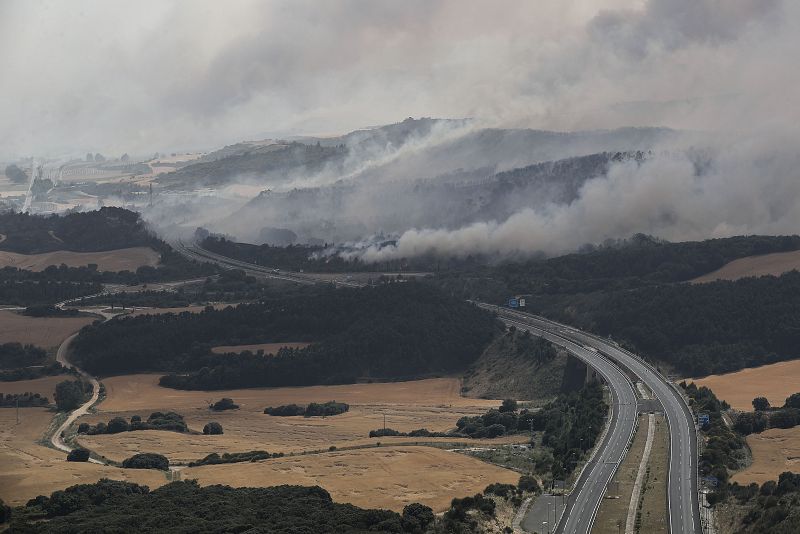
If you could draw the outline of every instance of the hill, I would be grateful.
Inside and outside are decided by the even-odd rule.
[[[175,373],[162,378],[162,385],[185,389],[217,389],[265,386],[349,383],[361,378],[394,379],[460,371],[476,359],[498,331],[498,324],[491,314],[463,301],[448,296],[424,284],[409,282],[354,289],[310,288],[266,298],[256,304],[245,304],[218,310],[209,307],[199,314],[160,314],[117,319],[83,329],[74,342],[76,360],[91,373],[104,375],[151,371],[166,371]],[[213,346],[295,341],[299,338],[313,343],[304,349],[282,349],[272,358],[249,353],[220,355],[211,352]]]
[[[579,389],[585,377],[586,369],[584,364],[545,340],[531,336],[529,332],[510,331],[495,339],[465,373],[462,386],[462,394],[469,397],[500,399],[537,400],[552,399],[559,394]]]
[[[152,246],[158,249],[160,241],[151,234],[137,213],[121,208],[105,207],[95,211],[72,213],[61,216],[40,216],[23,213],[9,212],[0,214],[0,233],[4,238],[0,243],[0,250],[26,254],[37,254],[62,250],[78,252],[95,252],[134,247]]]
[[[23,507],[7,533],[90,532],[126,532],[135,524],[137,532],[156,532],[173,531],[201,533],[259,531],[275,533],[289,533],[308,532],[325,533],[410,532],[402,527],[402,515],[384,510],[366,510],[351,505],[334,503],[327,491],[319,487],[281,486],[262,488],[234,488],[218,485],[201,488],[194,482],[173,482],[150,492],[147,486],[104,479],[96,483],[73,486],[33,500]]]

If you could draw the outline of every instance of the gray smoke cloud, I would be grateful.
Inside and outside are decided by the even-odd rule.
[[[114,153],[219,146],[240,138],[298,133],[338,133],[366,125],[394,122],[405,116],[475,117],[467,127],[445,127],[399,146],[351,150],[348,160],[314,173],[292,175],[277,184],[246,176],[213,198],[176,199],[150,214],[163,227],[204,223],[252,240],[261,226],[292,227],[338,243],[383,233],[398,238],[395,246],[377,247],[363,241],[350,253],[372,261],[429,252],[505,254],[561,253],[586,243],[644,232],[676,240],[749,233],[795,233],[798,226],[798,146],[800,63],[800,4],[789,0],[587,0],[502,3],[458,0],[427,1],[257,2],[33,2],[12,0],[0,4],[0,70],[3,74],[3,97],[0,101],[0,156],[96,151]],[[633,146],[585,146],[575,137],[563,151],[523,143],[499,157],[491,145],[470,136],[487,126],[573,131],[638,126],[672,127],[682,135],[648,144],[653,154],[644,160],[615,162],[604,176],[591,176],[567,202],[534,193],[468,221],[442,217],[445,195],[419,204],[397,187],[461,170],[475,177],[540,161],[591,153],[590,149],[631,150]],[[292,214],[273,207],[243,211],[259,182],[281,195],[295,188],[333,188],[336,183],[360,185],[347,195],[314,196],[314,208]],[[698,173],[696,153],[706,154],[708,161]]]

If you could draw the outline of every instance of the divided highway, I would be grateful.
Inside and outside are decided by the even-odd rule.
[[[697,481],[697,438],[693,415],[677,390],[651,366],[633,354],[604,339],[556,322],[528,314],[500,308],[499,311],[501,318],[534,327],[579,345],[592,347],[638,377],[653,393],[664,409],[668,423],[670,443],[670,455],[668,475],[668,516],[671,534],[693,534],[701,531]],[[566,533],[583,531],[565,529]],[[498,309],[494,306],[482,305],[491,309]]]
[[[566,505],[554,532],[574,534],[589,534],[608,485],[625,457],[636,426],[637,414],[637,397],[631,379],[617,365],[598,353],[555,333],[512,318],[501,316],[502,320],[507,324],[544,338],[563,347],[596,370],[603,378],[608,385],[611,393],[611,415],[601,442],[581,473],[575,485],[575,489],[567,500]],[[540,525],[531,523],[533,518],[527,517],[523,521],[523,528],[530,532],[547,530]]]

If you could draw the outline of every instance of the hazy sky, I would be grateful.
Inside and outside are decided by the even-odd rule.
[[[797,92],[800,63],[800,2],[789,0],[685,0],[387,1],[112,1],[72,1],[0,0],[0,157],[91,151],[145,153],[157,150],[213,146],[270,133],[329,133],[400,120],[407,116],[476,117],[501,125],[561,129],[600,128],[628,125],[658,125],[705,130],[792,130],[800,121]]]

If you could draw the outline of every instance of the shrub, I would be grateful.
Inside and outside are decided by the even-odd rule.
[[[519,480],[518,485],[519,489],[523,491],[532,492],[540,492],[540,487],[537,479],[530,475],[522,475]]]
[[[499,409],[501,413],[509,412],[513,412],[517,411],[518,406],[516,401],[512,399],[505,399]]]
[[[305,407],[295,404],[289,404],[276,407],[269,407],[265,408],[264,413],[269,415],[276,416],[298,416],[303,415],[305,411]]]
[[[221,424],[217,422],[209,422],[204,426],[203,430],[203,434],[208,435],[223,435],[223,429]]]
[[[228,398],[223,398],[210,406],[210,409],[217,411],[220,411],[233,409],[237,409],[240,407],[234,403],[232,399]]]
[[[123,461],[122,468],[141,469],[150,469],[169,470],[169,462],[167,458],[162,455],[154,453],[139,453]]]
[[[398,436],[402,434],[398,431],[390,428],[384,428],[382,429],[373,430],[368,433],[370,438],[376,437],[391,436]]]
[[[69,452],[67,456],[67,461],[74,462],[88,462],[90,455],[90,451],[86,449],[82,448],[76,448]]]
[[[120,417],[115,417],[109,421],[106,431],[108,434],[112,434],[124,432],[129,431],[130,427],[128,423],[124,418]]]

